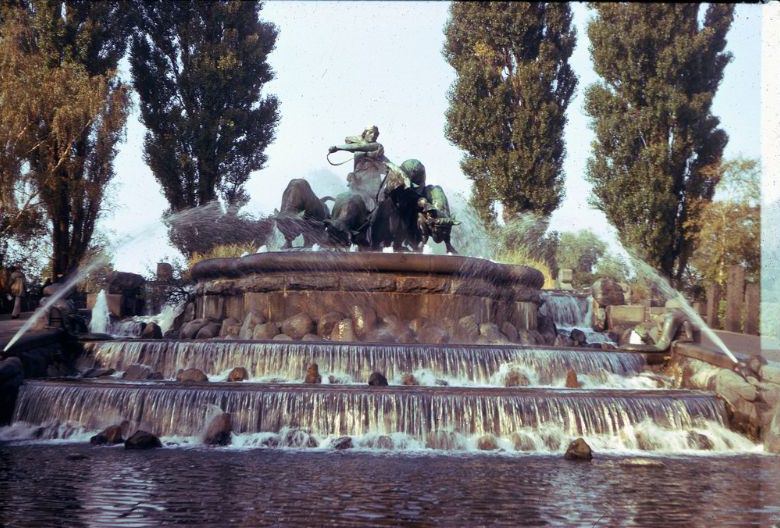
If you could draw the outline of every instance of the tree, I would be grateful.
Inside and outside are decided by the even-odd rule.
[[[718,180],[717,168],[728,139],[711,110],[712,101],[731,55],[725,52],[726,35],[733,19],[733,5],[710,4],[704,15],[703,24],[699,23],[700,4],[644,4],[593,4],[597,14],[588,27],[594,69],[602,79],[585,90],[585,110],[593,119],[592,126],[596,136],[587,168],[587,178],[593,185],[592,205],[604,212],[609,222],[617,228],[621,242],[674,283],[679,283],[695,244],[696,232],[690,227],[696,223],[705,204],[711,200]]]
[[[14,225],[14,218],[23,218],[39,206],[46,211],[52,243],[52,271],[55,275],[68,273],[76,268],[89,247],[107,184],[112,177],[116,143],[122,138],[129,104],[127,88],[116,76],[117,63],[124,53],[130,22],[123,2],[115,1],[98,2],[41,0],[4,5],[2,15],[2,50],[0,54],[0,113],[4,126],[0,135],[4,149],[0,157],[4,205],[16,202],[16,210],[21,216],[12,216],[7,229],[18,229],[19,224]],[[20,188],[28,192],[28,198],[21,205],[18,200]]]
[[[594,281],[594,268],[606,252],[607,246],[596,234],[589,230],[581,230],[575,233],[569,232],[561,233],[556,252],[557,262],[560,268],[568,268],[573,270],[573,277],[572,284],[577,288],[588,286]]]
[[[701,275],[702,280],[706,283],[717,283],[725,287],[729,266],[740,265],[746,269],[746,277],[751,280],[758,280],[761,272],[760,215],[760,167],[757,160],[739,158],[724,163],[720,170],[720,181],[716,189],[715,200],[707,205],[695,226],[689,226],[698,232],[698,246],[691,260],[691,264]]]
[[[473,182],[472,203],[486,222],[491,223],[496,217],[494,202],[503,204],[503,215],[506,222],[527,211],[546,217],[557,208],[563,198],[563,178],[562,165],[565,153],[563,133],[566,122],[565,113],[576,86],[576,77],[568,63],[576,41],[570,8],[567,4],[506,2],[472,3],[454,2],[450,11],[451,17],[445,28],[446,40],[443,54],[458,76],[448,95],[450,106],[446,113],[447,124],[445,130],[447,138],[466,152],[461,164],[462,170]]]
[[[144,147],[145,159],[162,188],[173,212],[207,204],[217,198],[217,191],[230,204],[242,205],[248,198],[243,187],[251,171],[262,169],[267,157],[263,151],[274,138],[274,128],[279,118],[276,98],[272,96],[261,97],[261,90],[274,76],[266,58],[274,48],[277,32],[273,24],[259,20],[261,3],[232,1],[143,2],[137,6],[139,15],[138,30],[133,39],[130,60],[134,86],[140,97],[141,120],[147,129]]]

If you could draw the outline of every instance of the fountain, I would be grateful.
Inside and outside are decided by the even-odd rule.
[[[601,456],[627,457],[716,453],[738,455],[762,451],[755,440],[732,431],[733,405],[710,392],[686,389],[650,365],[666,358],[669,351],[643,347],[555,347],[558,330],[591,329],[591,299],[541,290],[543,278],[536,269],[465,256],[425,254],[409,221],[389,233],[387,216],[365,212],[370,205],[388,215],[421,220],[433,240],[444,240],[458,224],[444,211],[441,195],[427,193],[439,202],[410,200],[405,192],[426,188],[414,163],[397,168],[385,160],[393,187],[372,178],[358,162],[350,182],[360,202],[342,197],[340,203],[358,203],[358,225],[346,213],[323,218],[307,217],[305,209],[324,202],[306,197],[299,215],[290,197],[279,216],[281,230],[289,243],[304,233],[304,247],[200,262],[190,271],[195,285],[188,303],[153,320],[166,323],[164,339],[128,337],[84,342],[74,366],[76,374],[67,378],[29,380],[20,388],[10,427],[0,430],[0,437],[8,440],[83,443],[108,427],[126,437],[138,429],[160,437],[166,447],[201,445],[217,419],[234,449],[277,449],[292,467],[308,464],[310,453],[349,449],[357,456],[376,456],[374,464],[390,450],[414,455],[497,452],[503,457],[562,455],[571,441],[581,437]],[[100,292],[90,328],[94,332],[108,330],[104,294]],[[375,152],[375,134],[346,142]],[[670,343],[681,328],[676,323],[667,330]],[[287,198],[307,187],[296,182]],[[217,454],[195,454],[207,461]],[[127,326],[148,322],[138,317]],[[469,464],[467,457],[453,464]]]
[[[89,332],[96,334],[103,334],[107,332],[110,326],[110,315],[108,307],[107,299],[105,290],[101,289],[98,294],[96,300],[94,307],[93,305],[92,313],[89,325]]]

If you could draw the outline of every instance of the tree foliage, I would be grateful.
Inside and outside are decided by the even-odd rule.
[[[0,54],[0,114],[3,124],[0,139],[3,149],[0,159],[0,187],[4,211],[11,211],[10,218],[6,215],[6,230],[19,230],[21,221],[44,210],[48,219],[52,243],[52,273],[65,275],[77,266],[89,247],[107,184],[112,177],[116,145],[122,136],[129,106],[128,89],[116,76],[117,64],[124,52],[130,22],[123,2],[115,1],[100,2],[40,0],[3,5]]]
[[[486,221],[491,222],[496,218],[495,201],[502,203],[504,220],[509,221],[520,213],[530,212],[546,216],[558,207],[563,195],[563,178],[562,165],[565,153],[563,134],[566,121],[565,113],[576,86],[576,77],[568,63],[576,41],[570,8],[567,4],[498,2],[480,3],[454,2],[451,8],[451,17],[445,28],[446,39],[444,54],[458,76],[449,93],[450,106],[446,114],[447,122],[445,131],[447,138],[466,152],[461,164],[463,171],[473,182],[472,202]]]
[[[699,23],[700,4],[616,4],[593,4],[596,14],[588,28],[594,69],[602,80],[586,89],[586,111],[593,119],[592,126],[596,136],[587,168],[587,178],[593,185],[592,204],[606,214],[608,220],[617,228],[621,241],[665,276],[679,283],[694,246],[697,234],[691,227],[698,220],[705,204],[711,200],[718,180],[718,166],[728,138],[711,111],[712,101],[731,55],[724,51],[727,33],[733,18],[733,5],[710,4]]]
[[[749,280],[758,280],[761,270],[760,219],[760,168],[757,160],[740,158],[724,163],[720,170],[720,182],[716,189],[715,200],[705,207],[696,225],[691,225],[698,233],[698,246],[691,260],[691,264],[701,275],[702,280],[706,283],[717,283],[725,287],[729,266],[740,265],[746,269],[746,275]]]
[[[267,158],[263,151],[274,138],[274,128],[279,118],[276,98],[272,96],[261,97],[261,89],[274,75],[266,59],[274,47],[277,33],[275,25],[259,20],[261,4],[255,1],[190,1],[138,3],[139,28],[133,40],[130,59],[134,85],[140,97],[141,119],[147,129],[144,147],[145,159],[162,188],[173,212],[207,204],[221,195],[228,203],[241,205],[248,199],[243,187],[251,171],[262,169]]]

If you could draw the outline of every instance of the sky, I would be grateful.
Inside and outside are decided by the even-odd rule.
[[[458,167],[463,153],[443,136],[448,90],[456,76],[443,57],[444,29],[450,4],[443,2],[266,2],[260,17],[277,25],[279,32],[276,48],[268,58],[277,76],[263,91],[279,98],[281,117],[274,142],[266,150],[269,159],[264,169],[253,173],[245,188],[252,198],[245,211],[259,215],[272,213],[279,205],[284,188],[290,179],[305,177],[319,195],[343,191],[351,163],[332,168],[325,159],[328,146],[342,142],[346,136],[359,134],[367,125],[378,125],[387,157],[398,163],[409,158],[419,158],[426,167],[428,183],[441,184],[447,193],[468,196],[471,184]],[[126,142],[119,148],[110,204],[98,227],[119,245],[114,256],[115,269],[145,273],[159,260],[177,257],[179,252],[169,246],[158,220],[168,204],[142,157],[144,131],[136,107],[129,118]],[[738,5],[726,48],[735,56],[727,68],[712,107],[730,138],[724,154],[726,158],[741,156],[761,158],[761,5]],[[570,62],[580,81],[569,108],[565,136],[567,155],[564,165],[566,195],[561,207],[552,214],[550,229],[572,231],[588,228],[609,238],[615,235],[602,214],[587,205],[590,187],[583,177],[593,135],[583,108],[584,88],[597,80],[590,59],[586,29],[591,13],[583,3],[572,5],[578,41]],[[120,242],[141,231],[145,234],[128,243]],[[345,152],[332,155],[335,160],[348,159]]]

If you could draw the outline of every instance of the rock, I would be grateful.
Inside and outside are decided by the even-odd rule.
[[[231,440],[232,426],[231,414],[222,412],[210,420],[203,439],[204,444],[209,445],[219,445],[224,446],[230,444]]]
[[[320,336],[316,334],[309,333],[305,335],[304,335],[301,340],[304,341],[316,341],[318,342],[323,340]]]
[[[479,332],[481,336],[485,338],[492,343],[499,344],[507,343],[508,341],[506,337],[501,332],[498,326],[494,323],[482,323],[479,327]]]
[[[761,376],[761,368],[768,363],[765,357],[759,355],[750,357],[747,362],[747,366],[754,375],[760,378]]]
[[[353,448],[352,438],[348,436],[344,436],[332,440],[330,446],[338,450],[349,449]]]
[[[565,453],[564,458],[568,460],[590,460],[593,458],[592,451],[590,447],[583,438],[578,438],[570,443]]]
[[[536,447],[534,442],[530,435],[523,433],[514,432],[511,436],[512,442],[516,451],[535,451]]]
[[[449,384],[446,380],[440,379],[436,379],[435,381],[435,385],[440,386],[449,386]]]
[[[280,440],[280,445],[283,447],[310,448],[315,448],[319,446],[319,443],[309,430],[299,429],[296,428],[287,430]]]
[[[751,402],[755,400],[758,394],[757,389],[734,372],[724,369],[720,369],[715,376],[715,380],[714,391],[734,406],[739,398]]]
[[[317,384],[321,383],[322,379],[318,369],[318,363],[310,363],[307,367],[304,383],[311,384]]]
[[[252,340],[270,340],[279,333],[279,325],[270,321],[269,323],[265,323],[256,325],[253,331],[252,336]]]
[[[402,376],[402,384],[406,386],[416,386],[420,384],[414,375],[410,373],[404,373]]]
[[[330,337],[332,341],[345,342],[352,342],[357,340],[354,332],[352,320],[350,319],[343,319],[334,326]]]
[[[280,443],[280,437],[277,435],[272,435],[262,440],[261,444],[265,447],[273,448],[277,448]]]
[[[146,449],[161,448],[162,444],[158,437],[148,432],[142,430],[138,430],[129,438],[124,443],[125,449],[144,450]]]
[[[570,334],[570,337],[575,344],[575,346],[584,347],[587,343],[587,339],[585,334],[581,329],[573,328]]]
[[[82,374],[82,378],[96,378],[109,376],[115,373],[115,370],[112,368],[91,368],[86,371]]]
[[[124,442],[123,435],[123,429],[127,427],[128,422],[123,422],[122,424],[109,426],[101,432],[91,437],[89,442],[93,445],[112,445]]]
[[[542,315],[537,315],[537,330],[543,337],[546,344],[553,344],[557,335],[557,329],[552,318]]]
[[[162,339],[163,335],[161,328],[155,322],[151,322],[146,324],[141,334],[141,339]]]
[[[522,387],[530,385],[530,380],[528,376],[522,371],[516,368],[511,368],[505,377],[504,382],[504,387]]]
[[[161,372],[157,371],[149,375],[148,380],[163,380],[164,378],[163,374]]]
[[[780,385],[780,366],[776,363],[762,365],[760,369],[760,373],[762,381],[774,383]]]
[[[201,328],[197,333],[195,337],[197,339],[211,339],[219,336],[221,328],[221,324],[216,322],[209,322]]]
[[[188,368],[186,369],[180,369],[177,373],[176,377],[176,381],[183,383],[194,383],[209,382],[208,377],[200,370],[196,368]]]
[[[479,326],[474,315],[469,315],[461,318],[458,321],[456,329],[456,336],[457,342],[466,343],[472,343],[476,341],[479,336]]]
[[[429,323],[421,329],[417,336],[420,343],[433,344],[444,344],[448,343],[450,337],[446,330],[432,323]]]
[[[284,320],[281,325],[282,334],[285,334],[294,340],[300,340],[303,336],[312,332],[315,330],[315,326],[314,321],[310,318],[308,314],[302,312]]]
[[[485,434],[478,438],[477,443],[477,448],[480,450],[494,450],[498,449],[497,439],[491,434]]]
[[[415,334],[419,334],[428,323],[428,320],[425,318],[415,318],[410,321],[408,325],[409,329],[413,331]]]
[[[562,335],[558,335],[555,340],[554,345],[554,346],[559,347],[569,347],[574,346],[573,342],[569,338]]]
[[[222,323],[219,334],[220,337],[239,337],[242,323],[234,318],[226,318]]]
[[[238,334],[240,339],[247,340],[253,339],[253,333],[256,326],[260,324],[264,324],[266,321],[265,317],[261,313],[251,310],[246,315],[242,323]]]
[[[394,449],[395,445],[393,440],[390,436],[386,435],[378,435],[373,441],[371,447],[388,450]]]
[[[283,333],[280,333],[273,337],[272,341],[292,341],[291,337]]]
[[[506,321],[500,325],[500,329],[501,333],[511,342],[517,342],[519,336],[517,328],[510,322]]]
[[[133,364],[128,366],[123,375],[121,379],[132,380],[130,381],[146,380],[150,378],[153,373],[151,368],[145,365],[139,364]]]
[[[108,287],[108,293],[116,294],[120,294],[139,289],[146,283],[146,279],[142,276],[138,274],[118,271],[112,271],[106,278],[105,282]]]
[[[570,367],[567,372],[565,383],[565,387],[573,389],[579,388],[582,386],[578,379],[576,371]]]
[[[321,316],[317,324],[317,334],[323,338],[330,338],[335,326],[344,319],[344,314],[337,312],[329,312]]]
[[[594,282],[591,288],[593,299],[602,307],[625,304],[625,299],[623,290],[619,283],[612,279],[604,277]]]
[[[378,372],[373,372],[370,376],[368,382],[368,386],[387,386],[388,382],[385,376]]]
[[[227,377],[226,382],[237,382],[244,381],[249,379],[249,374],[245,367],[234,367],[230,372]]]
[[[695,449],[706,450],[710,450],[714,449],[714,443],[710,438],[703,434],[693,431],[689,431],[687,437],[687,442],[690,447]]]
[[[372,308],[361,305],[354,305],[349,309],[349,314],[351,318],[353,330],[356,336],[361,339],[366,337],[375,327],[377,322],[377,317],[376,313]]]
[[[195,319],[185,324],[179,331],[180,338],[185,339],[191,339],[195,338],[200,329],[210,322],[209,320],[205,319]]]
[[[515,341],[523,345],[532,345],[537,344],[530,331],[525,330],[517,331],[517,336]],[[554,342],[554,337],[553,340]]]
[[[449,431],[432,431],[426,438],[426,448],[444,450],[450,451],[455,450],[461,450],[467,447],[462,437],[456,433]]]

